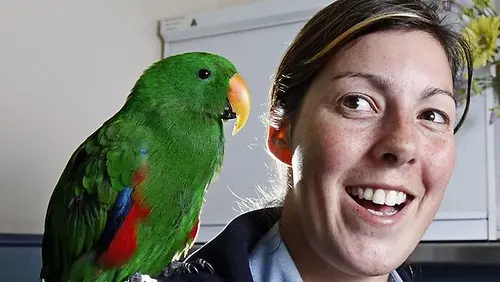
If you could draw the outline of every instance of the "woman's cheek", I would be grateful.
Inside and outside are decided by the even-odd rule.
[[[455,165],[456,155],[455,142],[452,136],[451,138],[444,139],[437,142],[432,142],[422,148],[423,150],[422,159],[424,162],[423,177],[424,182],[426,185],[426,190],[433,190],[438,189],[443,193],[452,175]]]
[[[370,138],[362,132],[351,130],[349,127],[340,125],[332,125],[325,127],[327,129],[315,135],[317,136],[316,144],[312,145],[320,152],[317,152],[318,157],[323,160],[324,164],[327,165],[326,169],[339,171],[346,167],[349,167],[352,163],[360,160],[362,155],[366,152]]]

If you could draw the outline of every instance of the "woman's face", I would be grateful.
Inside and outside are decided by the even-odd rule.
[[[294,214],[293,219],[305,242],[322,260],[346,273],[358,275],[383,275],[398,267],[410,254],[431,222],[439,207],[455,163],[455,143],[453,131],[455,122],[455,104],[452,94],[451,70],[443,48],[431,35],[420,31],[406,32],[389,31],[365,36],[336,54],[313,83],[305,97],[299,114],[292,125],[292,163],[294,186],[284,203]]]

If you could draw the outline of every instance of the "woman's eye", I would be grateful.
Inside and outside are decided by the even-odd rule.
[[[345,98],[342,103],[344,106],[350,109],[364,111],[373,111],[373,109],[370,103],[368,100],[360,96],[356,95],[357,96],[350,96]]]
[[[432,122],[439,123],[447,123],[448,121],[448,119],[446,115],[440,111],[436,110],[428,110],[420,114],[419,118],[427,120]]]

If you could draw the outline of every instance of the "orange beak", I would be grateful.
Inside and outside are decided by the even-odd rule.
[[[241,130],[247,121],[250,113],[250,96],[248,87],[244,79],[237,73],[230,79],[229,85],[228,100],[233,110],[236,115],[236,121],[234,126],[232,135],[234,135]]]

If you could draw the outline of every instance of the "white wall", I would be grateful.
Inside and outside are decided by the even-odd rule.
[[[144,68],[160,57],[161,44],[156,34],[156,21],[164,17],[189,12],[195,12],[254,0],[121,0],[107,1],[89,0],[83,1],[49,0],[42,1],[34,0],[1,0],[0,6],[0,232],[25,233],[42,233],[45,210],[52,190],[69,157],[77,146],[106,119],[119,109],[133,84]]]

